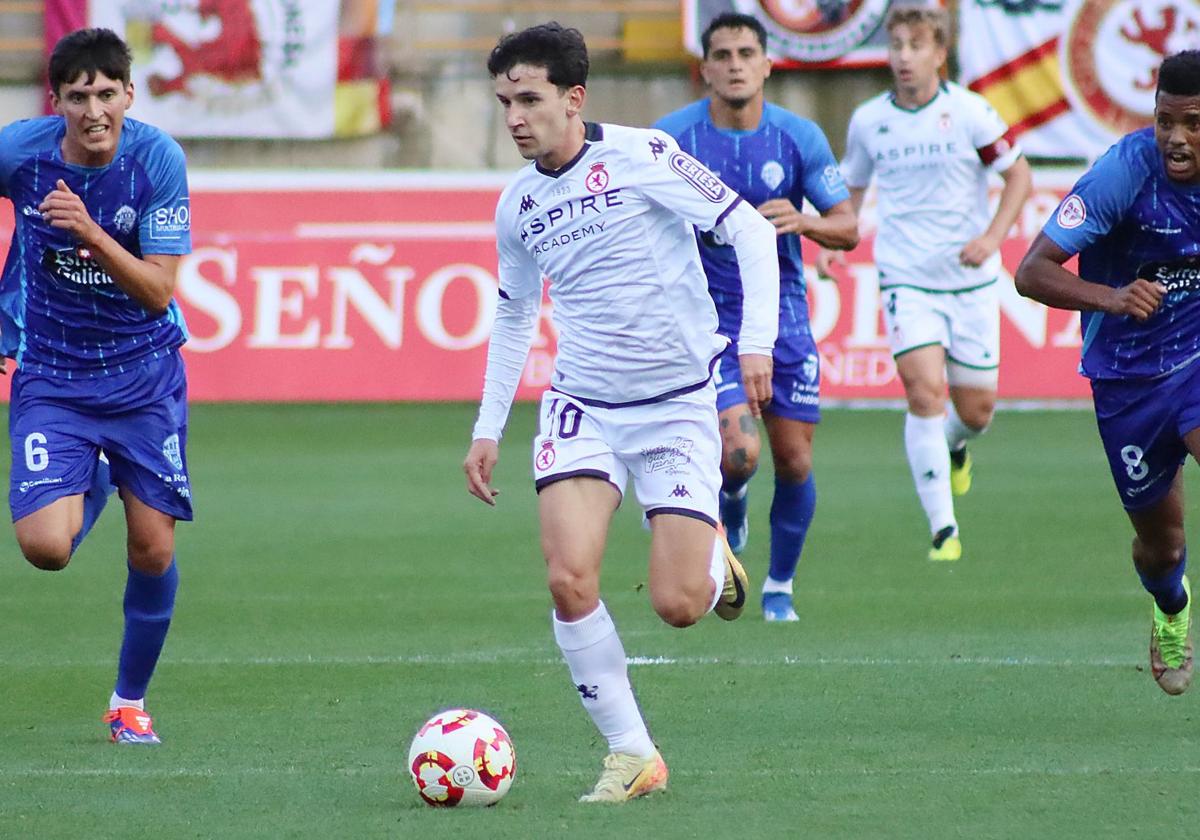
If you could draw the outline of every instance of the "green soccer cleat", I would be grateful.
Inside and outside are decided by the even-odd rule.
[[[1166,615],[1159,608],[1156,602],[1153,606],[1153,621],[1150,647],[1151,669],[1155,680],[1163,691],[1171,695],[1179,695],[1186,691],[1191,682],[1193,670],[1193,646],[1189,636],[1191,599],[1189,579],[1184,575],[1182,583],[1188,595],[1188,604],[1176,615]]]
[[[965,445],[959,449],[950,451],[951,464],[950,475],[951,490],[954,496],[962,496],[968,494],[972,483],[973,461]]]
[[[621,803],[635,798],[666,789],[669,772],[660,754],[656,751],[650,758],[620,753],[609,754],[604,760],[604,769],[592,792],[582,796],[579,801],[589,803]]]
[[[960,539],[957,534],[956,526],[951,525],[943,528],[934,536],[932,546],[928,554],[928,560],[938,562],[947,562],[958,561],[962,555],[962,547]]]

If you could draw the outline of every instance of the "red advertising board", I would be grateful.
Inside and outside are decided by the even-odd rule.
[[[192,174],[193,253],[182,262],[176,295],[193,336],[185,348],[192,399],[285,401],[470,400],[479,397],[496,291],[496,261],[493,211],[505,176],[428,174],[227,173]],[[1026,248],[1078,173],[1044,172],[1037,175],[1035,194],[1003,249],[1001,398],[1051,400],[1086,397],[1086,383],[1075,373],[1080,345],[1078,317],[1018,297],[1010,277]],[[863,215],[865,237],[835,281],[809,280],[812,320],[822,357],[822,397],[829,400],[895,399],[903,395],[882,329],[876,273],[870,256],[874,222],[870,198]],[[518,397],[536,397],[548,382],[556,342],[547,301]],[[0,257],[6,252],[12,228],[11,204],[0,202]]]

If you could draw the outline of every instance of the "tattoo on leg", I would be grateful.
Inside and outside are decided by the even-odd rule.
[[[752,415],[747,413],[740,417],[740,431],[744,434],[757,438],[758,436],[758,427],[757,423]]]
[[[749,462],[748,454],[746,448],[739,448],[734,450],[730,454],[730,459],[734,467],[740,470],[745,469]]]

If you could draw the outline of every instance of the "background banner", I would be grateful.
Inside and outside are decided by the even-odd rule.
[[[825,67],[866,67],[886,65],[886,37],[880,28],[891,0],[683,0],[683,27],[685,47],[696,56],[703,56],[700,35],[712,19],[721,13],[733,11],[752,15],[762,22],[768,33],[768,51],[778,63]]]
[[[1041,157],[1094,159],[1124,134],[1151,123],[1158,66],[1166,55],[1185,49],[1200,47],[1200,4],[1193,0],[963,0],[959,6],[958,61],[962,83],[985,96],[1020,137],[1025,153]]]
[[[198,173],[192,176],[193,253],[182,261],[176,295],[193,336],[184,351],[194,400],[326,401],[343,400],[476,400],[480,395],[487,343],[497,295],[494,206],[506,176],[491,174]],[[1087,382],[1076,374],[1080,344],[1078,315],[1048,309],[1016,295],[1010,274],[1079,171],[1038,171],[1033,196],[1003,250],[1001,398],[1051,400],[1087,397]],[[899,399],[904,394],[886,343],[871,247],[875,225],[873,196],[868,194],[863,216],[864,239],[832,282],[809,277],[812,323],[821,353],[823,400]],[[522,400],[537,397],[549,381],[556,340],[547,300],[518,395]],[[5,255],[12,232],[11,203],[0,201],[0,258]],[[811,260],[816,246],[805,242],[805,251]],[[7,377],[0,377],[0,392],[7,393]]]
[[[45,6],[45,30],[48,49],[65,33],[86,25],[109,27],[125,38],[134,54],[133,78],[139,118],[156,125],[176,137],[321,138],[377,132],[387,121],[387,83],[377,51],[378,39],[391,29],[390,4],[364,0],[59,0],[50,0]]]

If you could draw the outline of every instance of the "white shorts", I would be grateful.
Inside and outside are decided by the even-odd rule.
[[[623,496],[627,480],[632,476],[636,497],[648,519],[663,512],[690,516],[716,525],[718,518],[718,495],[721,485],[720,460],[721,448],[714,387],[711,381],[698,390],[662,402],[615,408],[592,407],[555,391],[547,391],[542,397],[539,433],[533,443],[533,468],[537,491],[556,481],[587,475],[609,481]]]
[[[983,287],[961,292],[932,292],[905,286],[896,286],[880,291],[891,353],[895,357],[925,346],[939,344],[945,348],[947,360],[947,377],[950,385],[996,388],[1000,358],[998,286],[993,283]]]

